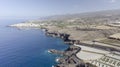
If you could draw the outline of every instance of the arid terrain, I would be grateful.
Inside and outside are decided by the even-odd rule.
[[[82,52],[76,55],[78,56],[78,57],[83,59],[84,60],[94,64],[99,67],[105,67],[105,65],[109,65],[107,66],[110,67],[120,67],[120,58],[117,56],[120,56],[120,52],[119,54],[120,48],[120,10],[110,10],[106,11],[102,11],[86,13],[78,14],[65,15],[53,16],[49,17],[45,19],[40,20],[36,20],[28,21],[24,23],[22,23],[11,25],[9,26],[21,28],[31,27],[45,29],[50,33],[60,33],[69,34],[69,40],[74,40],[79,42],[72,44],[87,44],[87,50],[83,48]],[[100,57],[106,57],[106,55],[109,59],[108,55],[109,56],[117,59],[116,64],[112,64],[111,66],[112,60],[111,63],[106,63],[107,61],[103,60],[105,61],[104,64],[103,62],[104,66],[99,66],[99,64],[93,63],[94,61],[98,62],[102,63],[102,61],[99,59],[103,59]],[[84,55],[86,56],[91,55],[89,59],[85,58]],[[117,55],[115,57],[110,55],[112,54]],[[93,51],[91,51],[88,49],[92,49],[93,47]],[[103,51],[99,51],[99,49],[103,50]],[[94,60],[93,57],[93,56],[95,56]],[[95,53],[94,51],[95,49],[96,51]],[[104,52],[105,49],[106,52]],[[92,59],[93,61],[91,61]],[[89,48],[90,47],[92,48]],[[82,55],[84,56],[81,56]]]

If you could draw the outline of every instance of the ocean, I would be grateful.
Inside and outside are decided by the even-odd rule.
[[[9,27],[6,26],[8,25],[21,22],[26,21],[22,19],[4,19],[2,20],[1,18],[0,23],[0,67],[52,67],[52,65],[56,64],[55,59],[60,56],[52,54],[51,54],[47,52],[50,49],[64,50],[68,47],[60,38],[56,38],[50,37],[45,35],[45,32],[41,31],[43,30],[37,29],[20,29]]]

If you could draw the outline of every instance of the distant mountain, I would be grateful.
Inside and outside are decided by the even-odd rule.
[[[56,18],[56,20],[60,19],[58,20],[63,19],[65,19],[78,18],[93,17],[109,17],[114,16],[112,17],[120,16],[120,9],[115,9],[117,10],[105,10],[101,11],[89,12],[81,13],[71,14],[61,15],[57,15],[45,17],[40,18],[40,19],[45,20],[55,20]]]
[[[56,22],[66,22],[70,21],[77,22],[92,23],[99,23],[97,22],[104,23],[108,23],[119,22],[120,20],[120,9],[115,9],[117,10],[110,10],[98,11],[92,12],[80,13],[72,14],[60,15],[56,15],[52,16],[44,17],[38,20],[52,21],[51,22],[55,21]]]

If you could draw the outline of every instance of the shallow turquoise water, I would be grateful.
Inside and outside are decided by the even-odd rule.
[[[64,44],[62,40],[58,38],[54,38],[45,36],[44,32],[38,29],[28,29],[20,30],[16,28],[13,28],[7,27],[5,26],[11,24],[15,23],[24,21],[22,20],[0,20],[0,67],[50,67],[55,64],[56,64],[55,59],[58,56],[56,55],[50,54],[46,51],[49,49],[55,49],[62,50],[66,49],[67,45]]]

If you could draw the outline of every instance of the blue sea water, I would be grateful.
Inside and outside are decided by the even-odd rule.
[[[55,58],[59,56],[51,54],[50,54],[46,51],[50,49],[54,49],[63,50],[67,48],[65,47],[69,47],[68,46],[64,44],[64,43],[61,39],[57,38],[50,37],[46,36],[45,35],[43,31],[39,29],[25,29],[21,30],[16,28],[7,27],[7,25],[8,25],[21,22],[25,20],[20,19],[19,21],[19,19],[15,20],[7,20],[3,19],[5,20],[0,20],[0,67],[50,67],[55,64],[56,64],[55,59]]]

